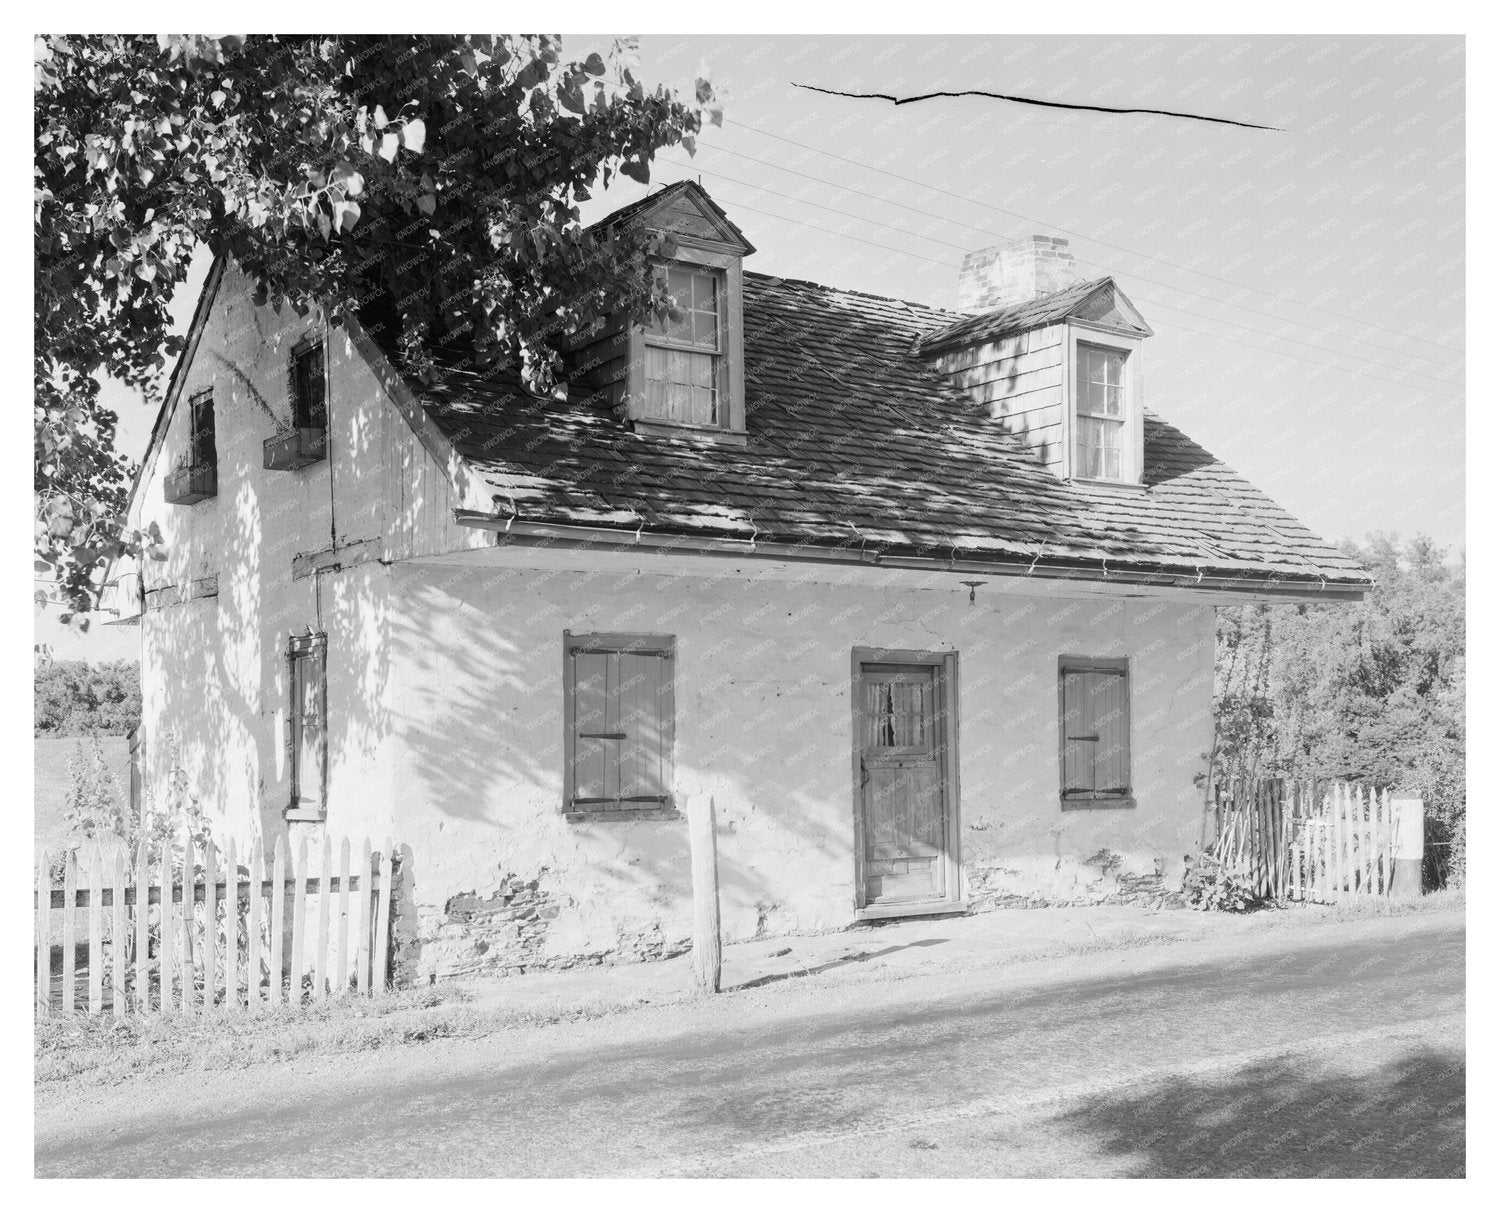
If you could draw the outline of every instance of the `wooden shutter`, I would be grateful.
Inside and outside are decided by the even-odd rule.
[[[1130,782],[1128,671],[1124,659],[1075,659],[1060,665],[1060,749],[1061,791],[1064,798],[1085,799],[1119,798],[1129,794]]]
[[[194,466],[217,466],[214,400],[211,392],[204,392],[190,400],[192,433],[190,442],[191,462]]]
[[[1094,761],[1096,744],[1092,718],[1092,701],[1087,670],[1063,669],[1062,674],[1062,789],[1063,795],[1092,793]]]
[[[323,806],[326,784],[327,756],[325,645],[323,636],[294,637],[291,648],[291,799],[293,807],[318,808]]]
[[[670,801],[672,725],[671,651],[652,638],[612,637],[610,647],[593,637],[579,637],[569,646],[568,659],[570,804],[602,809],[663,806]]]
[[[1126,696],[1126,676],[1124,671],[1097,670],[1090,673],[1093,727],[1099,738],[1094,752],[1093,791],[1097,794],[1123,795],[1129,791],[1129,759],[1128,706]]]

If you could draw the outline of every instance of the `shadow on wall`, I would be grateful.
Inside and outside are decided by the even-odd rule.
[[[565,938],[574,931],[579,959],[640,959],[682,951],[690,930],[690,863],[685,820],[620,823],[566,822],[563,817],[563,632],[589,630],[599,602],[611,602],[619,575],[572,572],[497,574],[431,566],[399,576],[393,591],[402,608],[392,618],[392,650],[400,655],[398,710],[404,769],[397,781],[398,812],[411,810],[410,825],[397,821],[397,832],[413,841],[423,864],[416,876],[420,904],[440,909],[457,894],[485,893],[514,877],[525,883],[541,877],[541,890],[561,902],[549,942],[527,965],[566,958]],[[755,934],[757,906],[767,904],[768,877],[734,857],[744,805],[773,816],[778,852],[827,861],[841,845],[810,812],[819,795],[771,771],[754,787],[721,782],[712,789],[720,809],[720,884],[727,935]],[[715,773],[768,769],[754,758],[767,738],[734,737],[715,766]],[[673,632],[681,625],[639,616],[630,620],[631,630]],[[678,681],[679,721],[701,690]],[[797,739],[806,724],[791,717],[777,724],[787,743]],[[679,789],[694,795],[701,773],[679,768]],[[491,952],[482,967],[507,967],[515,961]],[[662,592],[663,611],[671,608],[673,596]]]

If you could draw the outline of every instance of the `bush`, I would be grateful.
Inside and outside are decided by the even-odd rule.
[[[1211,853],[1204,852],[1188,871],[1183,890],[1185,902],[1189,908],[1203,911],[1244,912],[1258,908],[1264,900],[1253,892],[1247,880],[1227,867]]]

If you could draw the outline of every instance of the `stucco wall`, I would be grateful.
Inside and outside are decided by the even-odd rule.
[[[245,277],[229,265],[182,378],[178,402],[159,449],[149,460],[132,509],[137,525],[160,527],[166,559],[143,565],[146,607],[141,620],[145,776],[150,786],[163,787],[175,752],[218,835],[271,840],[288,832],[281,813],[288,803],[286,646],[289,636],[312,629],[328,633],[328,701],[330,752],[330,819],[337,821],[350,804],[378,841],[391,826],[387,749],[380,743],[386,723],[385,608],[390,559],[476,542],[476,535],[452,526],[455,495],[446,472],[421,444],[346,331],[319,318],[255,307]],[[311,331],[324,334],[330,393],[328,459],[298,471],[265,471],[262,445],[290,415],[289,359],[292,346]],[[210,385],[214,391],[218,461],[218,495],[195,505],[167,505],[162,483],[188,445],[189,396]],[[308,556],[351,566],[310,573]],[[318,840],[316,827],[294,826]]]
[[[1080,901],[1175,886],[1198,837],[1201,797],[1193,782],[1209,746],[1213,608],[1159,601],[1015,597],[982,590],[972,605],[964,590],[906,590],[662,575],[408,567],[396,570],[390,633],[396,831],[418,858],[415,895],[422,912],[425,967],[443,973],[666,954],[683,946],[690,928],[690,894],[685,822],[569,823],[562,818],[563,630],[668,632],[676,637],[676,792],[714,797],[718,814],[724,927],[728,939],[842,927],[851,922],[855,896],[849,651],[857,645],[959,652],[962,857],[968,890],[981,908],[1013,900]],[[1131,657],[1133,781],[1138,807],[1063,811],[1058,800],[1057,657],[1062,653]],[[1103,850],[1121,858],[1107,873],[1087,862]]]

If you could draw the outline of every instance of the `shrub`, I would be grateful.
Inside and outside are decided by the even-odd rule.
[[[1264,902],[1253,890],[1245,878],[1231,870],[1213,854],[1205,851],[1188,871],[1184,886],[1184,900],[1189,908],[1203,911],[1244,912],[1257,908]]]

